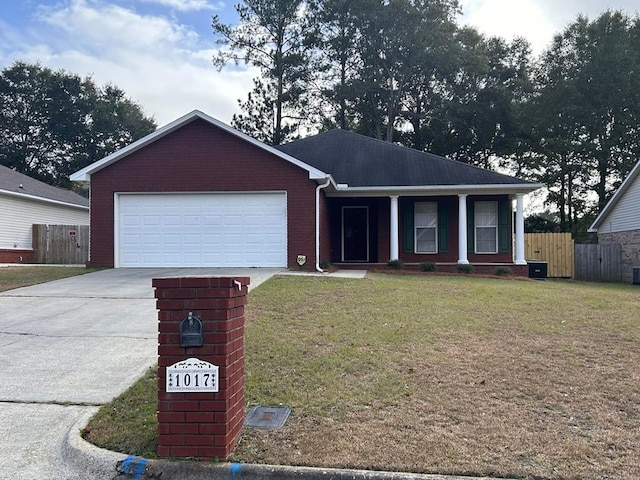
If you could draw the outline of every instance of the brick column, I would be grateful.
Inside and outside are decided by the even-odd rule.
[[[183,277],[179,278],[159,278],[152,281],[157,301],[159,326],[158,347],[158,445],[157,452],[160,457],[189,457],[203,459],[226,459],[239,441],[244,417],[244,309],[250,278]],[[189,358],[195,358],[219,366],[219,392],[166,392],[166,368]],[[180,347],[180,324],[191,312],[202,321],[203,345],[195,347]]]

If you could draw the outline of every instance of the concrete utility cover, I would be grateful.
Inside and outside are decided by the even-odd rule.
[[[271,428],[276,429],[282,427],[288,418],[291,411],[290,407],[274,407],[259,406],[251,408],[243,424],[248,427],[263,428]]]

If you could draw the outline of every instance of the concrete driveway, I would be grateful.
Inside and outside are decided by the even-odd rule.
[[[52,480],[79,478],[62,460],[61,453],[67,433],[81,417],[85,417],[126,389],[157,361],[157,316],[151,278],[181,276],[246,276],[251,278],[250,288],[254,288],[281,270],[275,269],[124,269],[106,270],[0,293],[0,460],[0,478],[23,480],[31,479]]]

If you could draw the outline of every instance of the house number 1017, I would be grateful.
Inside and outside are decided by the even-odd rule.
[[[172,374],[174,377],[175,387],[179,388],[183,386],[186,388],[193,386],[194,388],[198,388],[201,386],[205,388],[208,387],[215,388],[215,377],[210,373],[192,372],[194,373],[183,373],[177,372]]]
[[[166,374],[166,392],[219,392],[218,379],[219,367],[195,358],[191,358],[167,367]]]

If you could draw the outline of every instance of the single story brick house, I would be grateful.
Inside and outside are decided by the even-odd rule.
[[[0,263],[33,263],[34,255],[32,241],[33,224],[89,225],[89,200],[74,192],[52,186],[4,166],[0,165]]]
[[[633,267],[640,267],[640,162],[637,162],[634,167],[591,225],[587,231],[597,233],[599,244],[621,244],[621,270],[622,280],[632,282]]]
[[[407,264],[436,263],[439,270],[455,269],[456,264],[472,264],[481,270],[492,270],[498,265],[506,265],[525,275],[523,197],[541,185],[341,130],[333,130],[277,147],[268,146],[197,110],[70,176],[73,181],[90,182],[91,200],[91,231],[90,266],[135,267],[229,266],[319,269],[327,263],[338,264],[343,268],[369,266],[399,259]],[[512,201],[516,201],[515,221]]]

